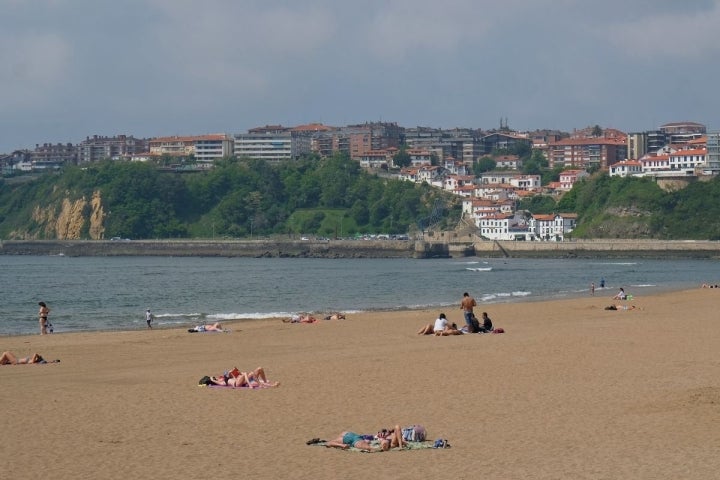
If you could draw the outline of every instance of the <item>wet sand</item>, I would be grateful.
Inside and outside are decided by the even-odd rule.
[[[440,310],[385,312],[349,315],[347,320],[290,325],[277,319],[228,323],[231,333],[188,333],[187,328],[3,337],[0,348],[23,356],[36,351],[60,364],[0,366],[3,441],[0,450],[5,478],[95,479],[300,478],[666,479],[715,479],[720,469],[720,325],[717,312],[720,289],[700,289],[634,298],[635,310],[604,311],[613,302],[608,295],[557,301],[487,305],[491,319],[507,333],[441,337],[416,335],[418,328],[433,321]],[[431,439],[446,438],[453,448],[442,450],[415,450],[365,454],[305,445],[313,437],[330,439],[346,429],[368,434],[395,424],[423,423]],[[236,366],[245,371],[263,365],[270,379],[283,383],[275,389],[215,389],[196,386],[201,376],[216,374]],[[463,323],[460,308],[445,311],[451,322]]]

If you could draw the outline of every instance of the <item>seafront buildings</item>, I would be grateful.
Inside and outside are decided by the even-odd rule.
[[[153,161],[161,168],[173,171],[194,171],[212,168],[218,160],[229,157],[258,159],[273,164],[296,160],[309,155],[325,157],[341,153],[358,162],[363,168],[411,182],[426,183],[462,197],[464,221],[474,225],[486,238],[502,240],[563,240],[574,228],[574,217],[571,213],[526,217],[517,213],[515,207],[522,198],[540,193],[560,196],[592,171],[607,171],[610,176],[651,176],[659,182],[677,182],[720,173],[720,132],[707,132],[705,125],[692,122],[667,123],[655,130],[627,133],[614,129],[595,126],[569,132],[542,130],[523,132],[513,131],[502,121],[499,129],[487,131],[468,128],[445,129],[425,127],[406,128],[390,122],[368,122],[337,127],[314,123],[295,126],[269,125],[253,128],[244,133],[160,137],[145,139],[127,135],[88,137],[77,144],[37,144],[34,149],[19,150],[0,156],[0,169],[3,175],[56,169],[68,164],[84,165],[108,159],[116,161]],[[558,181],[542,185],[539,176],[527,173],[523,162],[540,157],[549,168],[561,170]],[[480,164],[495,166],[484,172]]]

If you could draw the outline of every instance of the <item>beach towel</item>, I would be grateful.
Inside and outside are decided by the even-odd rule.
[[[213,383],[211,377],[207,376],[203,376],[198,382],[198,386],[203,387],[217,388],[226,389],[254,389],[273,388],[279,386],[271,384],[273,382],[265,383],[259,382],[252,385],[247,385],[238,387],[230,385],[220,385]]]
[[[433,441],[425,441],[421,442],[407,442],[403,449],[393,448],[386,451],[403,451],[408,450],[431,449],[436,448]],[[370,453],[375,453],[386,452],[379,449],[378,450],[368,451],[352,447],[344,449],[334,448],[335,449],[353,452]],[[311,446],[326,446],[327,440],[314,439],[305,443]],[[370,442],[373,447],[380,447],[380,441],[376,440]]]
[[[198,386],[213,388],[213,389],[217,388],[222,389],[233,389],[237,390],[242,389],[247,389],[254,390],[268,388],[273,388],[269,385],[262,384],[253,386],[249,386],[245,385],[246,386],[237,387],[229,385],[222,385],[210,384],[208,385],[200,385]]]

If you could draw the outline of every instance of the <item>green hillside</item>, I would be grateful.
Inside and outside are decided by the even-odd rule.
[[[631,177],[610,177],[605,173],[598,173],[579,182],[557,202],[553,200],[543,202],[536,199],[529,201],[523,205],[542,205],[542,213],[554,212],[574,212],[578,214],[578,226],[571,236],[577,238],[619,238],[697,240],[720,240],[720,180],[716,177],[708,181],[696,181],[685,188],[669,192],[662,190],[652,179]]]
[[[362,171],[357,163],[339,155],[326,159],[310,158],[274,167],[262,161],[229,159],[219,162],[211,171],[184,173],[160,171],[153,165],[139,163],[105,162],[83,167],[69,167],[59,174],[45,174],[32,181],[20,183],[0,181],[0,239],[93,239],[118,237],[135,239],[170,238],[232,238],[304,234],[330,237],[372,233],[404,234],[432,222],[443,229],[460,217],[460,202],[456,197],[428,186],[377,177]]]

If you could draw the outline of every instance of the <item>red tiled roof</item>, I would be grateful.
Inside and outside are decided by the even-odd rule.
[[[309,124],[301,125],[291,128],[292,131],[299,131],[297,132],[306,131],[331,131],[336,129],[333,127],[327,126],[320,123],[311,123]]]

